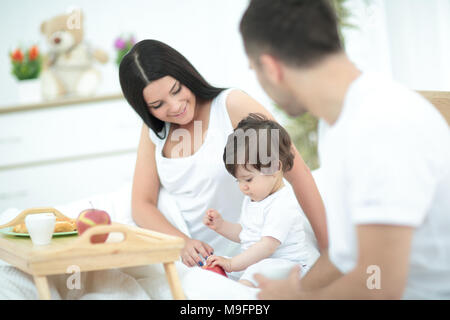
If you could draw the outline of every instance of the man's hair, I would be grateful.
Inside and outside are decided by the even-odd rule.
[[[272,173],[279,170],[279,161],[281,161],[283,172],[289,171],[293,166],[294,155],[291,151],[291,140],[289,135],[285,129],[275,121],[269,120],[263,115],[258,113],[250,113],[247,117],[240,121],[233,133],[229,135],[223,154],[223,159],[226,169],[231,175],[235,176],[236,172],[237,166],[242,165],[246,169],[250,165],[259,171],[264,173]],[[276,164],[275,168],[271,167]]]
[[[336,13],[329,0],[252,0],[242,18],[240,24],[240,30],[247,54],[255,59],[264,53],[270,54],[289,65],[299,67],[305,67],[316,63],[326,56],[342,50],[342,46],[338,30]]]

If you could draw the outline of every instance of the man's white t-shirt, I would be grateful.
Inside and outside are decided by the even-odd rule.
[[[403,299],[450,299],[450,128],[435,107],[418,94],[397,83],[380,75],[363,73],[350,85],[339,119],[331,126],[322,121],[319,126],[320,188],[326,206],[329,237],[329,251],[331,260],[341,272],[347,273],[355,267],[357,259],[357,249],[356,226],[364,224],[384,224],[415,227],[411,248],[408,279]],[[383,270],[380,271],[381,286],[383,286]]]
[[[289,260],[306,266],[310,268],[318,258],[319,254],[316,241],[312,229],[297,200],[291,186],[285,182],[285,186],[279,190],[260,201],[256,202],[252,201],[248,196],[245,196],[242,206],[240,221],[242,230],[239,236],[241,241],[241,248],[243,252],[266,235],[281,241],[280,245],[270,258],[276,258]]]

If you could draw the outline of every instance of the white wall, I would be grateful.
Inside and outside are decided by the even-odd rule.
[[[413,88],[431,90],[441,90],[450,91],[450,0],[399,0],[389,1],[385,0],[387,22],[389,27],[389,45],[391,49],[392,68],[395,78]]]
[[[358,27],[344,31],[349,55],[361,69],[383,72],[390,75],[396,80],[415,90],[433,90],[450,91],[450,0],[350,0],[347,7],[354,13],[350,21]]]

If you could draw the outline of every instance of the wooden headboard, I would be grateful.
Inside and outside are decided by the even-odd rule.
[[[432,103],[441,113],[444,117],[449,125],[450,125],[450,92],[442,91],[418,91],[418,93],[419,93]]]

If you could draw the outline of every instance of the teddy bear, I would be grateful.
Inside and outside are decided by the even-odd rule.
[[[83,15],[80,9],[75,9],[69,13],[56,16],[45,21],[41,25],[41,33],[45,36],[49,49],[48,54],[44,56],[43,70],[41,74],[41,81],[42,95],[44,99],[54,99],[64,97],[68,97],[79,96],[84,97],[93,95],[100,84],[101,78],[100,72],[94,68],[95,61],[105,64],[108,60],[107,53],[99,49],[91,49],[83,39],[84,34],[83,25]]]

